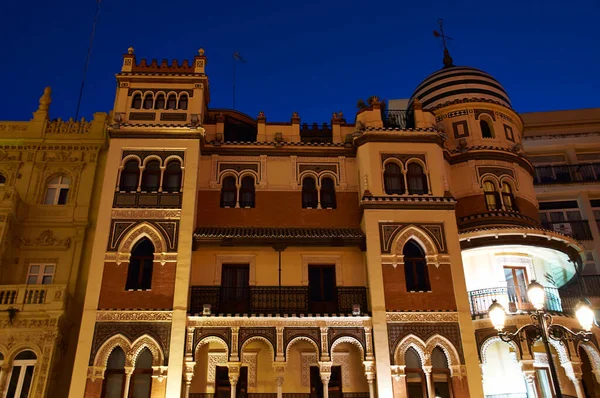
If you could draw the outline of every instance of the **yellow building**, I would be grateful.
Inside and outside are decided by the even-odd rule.
[[[138,60],[132,47],[123,57],[113,110],[108,121],[98,114],[87,131],[96,131],[98,152],[104,141],[104,124],[110,140],[97,176],[84,179],[91,189],[76,197],[87,205],[68,220],[32,196],[26,211],[12,210],[15,218],[24,213],[21,246],[48,246],[48,240],[67,252],[78,238],[79,255],[71,254],[73,274],[63,279],[75,298],[85,298],[77,342],[69,398],[346,397],[552,397],[548,359],[539,342],[502,343],[486,314],[494,299],[508,309],[507,330],[527,324],[532,306],[525,293],[527,284],[535,279],[545,286],[547,307],[556,323],[580,330],[572,312],[577,293],[577,266],[594,275],[595,246],[578,235],[582,221],[593,215],[595,171],[585,190],[578,183],[542,188],[546,161],[564,153],[564,163],[594,160],[590,143],[599,118],[597,110],[552,117],[546,114],[518,115],[501,85],[491,75],[471,67],[455,67],[447,55],[444,67],[419,84],[404,110],[388,109],[376,96],[361,104],[352,124],[337,112],[328,123],[307,123],[293,111],[289,121],[271,122],[263,111],[255,118],[232,109],[211,109],[206,57],[201,49],[191,62]],[[587,343],[552,344],[562,394],[580,397],[600,395],[600,355],[595,338]],[[25,343],[18,348],[0,347],[4,356],[3,376],[22,387],[28,371],[40,396],[66,396],[62,391],[44,393],[47,367],[29,358],[13,359],[18,350],[30,350],[40,359],[42,350]],[[538,197],[543,201],[576,200],[589,208],[578,220],[570,212],[540,220]],[[46,160],[33,187],[24,193],[55,183]],[[2,257],[11,265],[46,264],[16,253]],[[30,125],[47,117],[48,93]],[[71,154],[59,155],[63,162],[91,160]],[[51,218],[53,236],[37,226]],[[26,314],[19,311],[6,333]],[[83,235],[88,222],[95,233]],[[600,238],[594,222],[589,233]],[[553,222],[576,226],[555,228]],[[31,158],[43,163],[46,154]],[[559,118],[565,127],[556,133]],[[32,207],[36,218],[27,222]],[[2,233],[21,231],[11,227]]]
[[[107,114],[96,113],[92,121],[50,120],[48,114],[51,101],[51,92],[48,86],[40,100],[39,107],[29,122],[0,122],[0,374],[0,397],[67,397],[85,292],[90,252],[98,204],[91,192],[100,190],[105,155]]]

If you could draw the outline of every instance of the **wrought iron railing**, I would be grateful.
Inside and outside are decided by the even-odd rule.
[[[320,126],[318,123],[307,124],[309,123],[303,123],[300,127],[300,135],[301,141],[306,143],[310,142],[317,143],[333,143],[333,132],[331,126],[326,123],[322,123]]]
[[[507,311],[512,312],[533,310],[532,306],[529,302],[527,295],[527,286],[510,286],[506,287],[501,287],[481,289],[468,292],[472,316],[487,314],[490,305],[495,300],[504,306]],[[546,297],[545,308],[551,311],[564,312],[558,289],[553,287],[545,287]]]
[[[535,167],[534,184],[542,185],[545,184],[564,184],[590,182],[600,182],[600,163],[590,163],[586,164],[565,165],[549,166],[541,166]]]
[[[400,128],[398,129],[414,128],[413,112],[405,110],[382,110],[382,119],[384,127],[391,128]]]
[[[560,294],[563,299],[571,297],[578,298],[582,296],[591,297],[600,297],[600,275],[582,275],[573,279],[566,285],[560,288]]]
[[[574,221],[552,222],[542,221],[542,224],[545,228],[559,232],[565,235],[570,236],[578,240],[594,240],[587,220],[578,220]]]
[[[323,303],[310,301],[309,286],[255,286],[244,288],[232,288],[217,286],[191,286],[189,313],[194,314],[202,314],[205,305],[210,305],[211,314],[232,314],[236,313],[255,314],[305,314],[326,312],[352,314],[354,305],[359,304],[361,313],[368,313],[367,287],[335,287],[335,294],[336,300],[328,305],[329,310],[323,310]]]

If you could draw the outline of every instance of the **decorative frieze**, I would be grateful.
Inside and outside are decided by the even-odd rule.
[[[144,220],[155,219],[159,220],[174,219],[181,219],[181,209],[112,209],[112,220],[119,219]]]
[[[241,326],[250,327],[254,326],[261,327],[267,326],[274,327],[327,327],[366,327],[364,326],[372,327],[372,322],[370,317],[364,316],[357,316],[315,317],[294,317],[280,318],[258,317],[210,317],[190,316],[188,319],[188,326],[197,328],[202,327],[218,326],[225,327],[243,327]]]
[[[97,311],[96,316],[96,321],[99,322],[172,322],[172,311]]]
[[[48,229],[41,232],[39,236],[35,238],[21,237],[18,241],[20,248],[35,249],[49,249],[64,250],[68,249],[71,242],[71,238],[64,238],[62,239],[56,236],[52,230]]]
[[[458,313],[454,312],[386,312],[386,322],[389,323],[423,322],[439,323],[440,322],[459,322]]]

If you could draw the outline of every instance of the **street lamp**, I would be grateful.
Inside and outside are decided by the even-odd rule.
[[[576,316],[584,331],[575,332],[562,325],[553,324],[553,317],[544,310],[545,294],[544,286],[533,280],[527,290],[528,299],[535,309],[530,315],[532,323],[523,326],[513,333],[503,331],[505,325],[506,313],[502,305],[494,300],[489,308],[488,313],[493,326],[498,332],[498,336],[505,342],[513,341],[518,342],[527,341],[531,345],[540,338],[543,342],[548,360],[551,376],[555,392],[557,398],[562,398],[560,387],[555,365],[552,358],[548,338],[558,341],[589,341],[592,335],[590,331],[594,322],[594,314],[588,303],[582,300],[578,303],[575,309]]]

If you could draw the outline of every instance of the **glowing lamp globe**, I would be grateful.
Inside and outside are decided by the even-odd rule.
[[[575,314],[581,326],[584,330],[589,332],[591,330],[594,323],[594,313],[587,302],[582,300],[576,305]]]
[[[496,330],[501,331],[504,327],[505,323],[506,313],[504,307],[495,300],[494,299],[489,308],[488,313],[493,326]]]
[[[533,280],[527,289],[527,295],[530,302],[537,311],[543,308],[545,301],[545,294],[544,287],[539,283]]]

